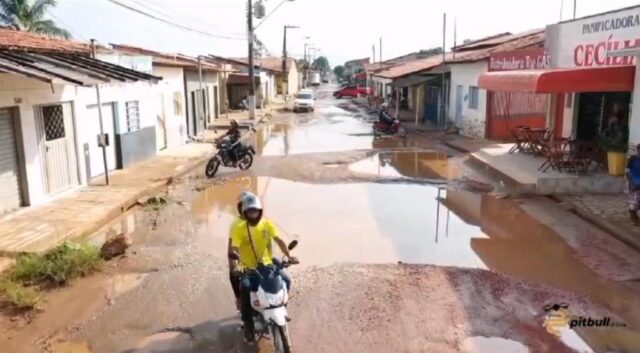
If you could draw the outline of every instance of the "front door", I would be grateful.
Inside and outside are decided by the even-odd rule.
[[[78,183],[75,142],[73,120],[71,107],[69,103],[41,106],[39,116],[44,153],[44,164],[46,175],[46,185],[48,194],[54,194],[65,190]]]
[[[463,86],[461,85],[457,85],[456,90],[456,96],[455,117],[455,124],[458,128],[462,126],[462,118],[463,96]]]

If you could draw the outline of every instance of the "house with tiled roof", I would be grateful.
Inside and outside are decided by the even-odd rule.
[[[147,49],[121,44],[110,44],[112,48],[122,57],[139,55],[150,56],[152,61],[152,74],[164,77],[162,84],[155,87],[160,101],[162,114],[158,118],[159,122],[156,136],[158,141],[158,148],[162,149],[184,144],[188,139],[199,135],[226,111],[226,87],[225,72],[231,70],[223,63],[214,63],[203,58],[199,59],[176,53],[163,53]],[[107,60],[108,54],[99,57]]]
[[[103,178],[94,179],[105,174],[105,163],[108,172],[156,155],[156,117],[159,113],[150,89],[161,81],[162,77],[91,57],[91,44],[52,38],[10,29],[0,29],[0,151],[0,214],[22,207],[43,203],[65,191],[92,183],[105,183]],[[150,57],[140,56],[135,59],[140,68],[151,67]],[[95,87],[100,87],[100,109]]]
[[[300,75],[295,59],[289,58],[285,61],[280,57],[267,57],[263,58],[254,58],[254,66],[257,91],[256,104],[259,106],[270,102],[274,99],[276,95],[291,95],[297,93],[302,85],[302,75]],[[229,100],[232,107],[239,103],[248,93],[248,86],[249,81],[248,72],[248,58],[227,58],[209,55],[211,59],[217,62],[223,62],[231,64],[239,72],[231,75],[229,82]]]
[[[446,120],[452,121],[460,128],[472,136],[483,136],[484,116],[486,93],[477,90],[477,84],[473,84],[482,73],[487,71],[490,53],[542,46],[544,39],[544,30],[534,30],[516,34],[503,33],[467,42],[457,46],[445,54],[436,54],[420,58],[412,58],[411,54],[400,58],[402,62],[391,64],[381,70],[377,70],[371,77],[378,88],[376,91],[391,104],[401,118],[419,123],[428,121],[443,127]]]
[[[543,28],[514,34],[506,33],[465,44],[456,48],[455,55],[446,60],[450,78],[450,90],[447,114],[448,120],[453,123],[461,135],[474,138],[490,137],[495,138],[508,138],[506,125],[495,119],[502,120],[495,116],[509,102],[523,102],[527,106],[518,107],[520,115],[528,112],[526,120],[511,119],[513,124],[523,124],[544,127],[545,117],[545,96],[527,95],[522,94],[516,97],[490,96],[487,91],[478,87],[477,81],[481,75],[491,70],[491,57],[497,57],[495,53],[508,53],[519,57],[519,51],[525,51],[522,57],[541,58],[544,54],[544,43],[545,33]],[[494,118],[488,126],[487,114],[495,114]]]

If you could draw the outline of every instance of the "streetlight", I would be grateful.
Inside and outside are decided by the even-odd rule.
[[[253,0],[247,0],[247,17],[248,39],[248,55],[249,77],[250,82],[249,87],[249,95],[248,99],[249,107],[249,118],[255,121],[255,80],[254,59],[253,61],[254,51],[253,44],[255,39],[253,21],[254,12],[253,5]],[[260,25],[283,4],[286,2],[292,2],[295,0],[284,0],[275,7],[273,11],[265,15],[265,8],[262,0],[258,0],[255,5],[256,7],[256,11],[255,15],[257,19],[263,19],[256,28]]]
[[[285,101],[289,93],[288,86],[287,63],[287,29],[297,29],[301,28],[299,26],[291,25],[285,25],[284,28],[283,51],[282,68],[284,76],[285,90],[284,89],[285,97]]]

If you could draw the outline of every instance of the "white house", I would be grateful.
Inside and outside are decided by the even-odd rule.
[[[106,149],[107,169],[112,170],[134,160],[146,158],[156,153],[155,136],[155,111],[150,88],[161,78],[90,58],[88,46],[81,43],[45,38],[37,35],[0,28],[0,63],[3,72],[0,76],[0,176],[0,213],[24,206],[40,204],[55,195],[78,186],[89,183],[90,179],[105,173],[101,149],[98,145],[100,125],[95,84],[100,86],[102,109],[102,127],[109,143]]]

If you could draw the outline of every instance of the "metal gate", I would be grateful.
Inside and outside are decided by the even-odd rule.
[[[462,121],[463,117],[462,113],[463,107],[463,86],[461,85],[457,85],[456,88],[456,92],[455,119],[455,124],[458,128],[462,128]]]
[[[98,146],[97,137],[100,133],[100,122],[98,109],[98,105],[89,105],[87,108],[87,118],[90,122],[87,136],[89,136],[89,154],[90,176],[93,177],[105,174],[103,157],[102,148]],[[103,130],[109,137],[109,146],[106,147],[107,163],[108,170],[112,170],[116,169],[115,139],[115,135],[114,103],[102,103],[102,116]]]
[[[156,142],[157,150],[162,150],[166,149],[168,145],[167,116],[169,115],[168,110],[167,103],[172,97],[165,94],[160,94],[161,112],[157,115],[156,130]]]
[[[0,186],[0,213],[4,213],[20,207],[23,203],[23,198],[21,192],[21,183],[16,134],[11,108],[6,109],[0,109]]]
[[[44,163],[45,177],[45,186],[48,194],[54,194],[65,190],[78,183],[74,129],[71,107],[69,103],[40,106],[38,117],[39,124],[38,129]]]

